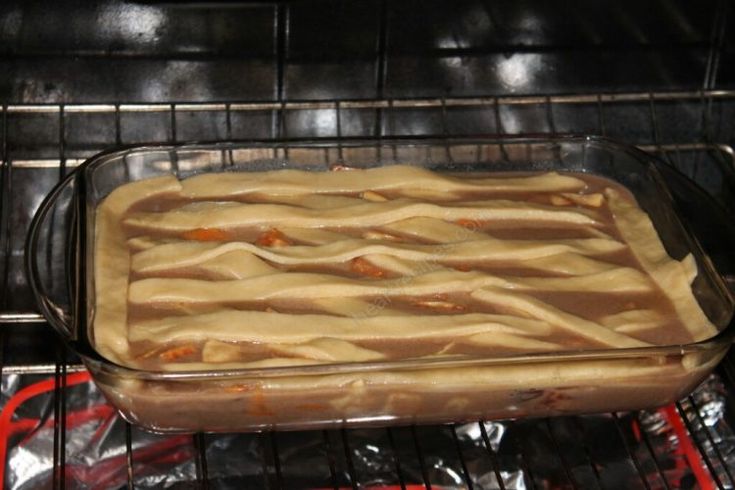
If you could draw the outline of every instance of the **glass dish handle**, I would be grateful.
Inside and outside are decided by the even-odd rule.
[[[76,260],[77,218],[77,187],[76,172],[72,172],[57,185],[41,204],[32,221],[25,248],[27,274],[32,291],[41,313],[56,331],[67,341],[76,340],[76,333],[74,327],[74,294],[77,275],[75,264]]]

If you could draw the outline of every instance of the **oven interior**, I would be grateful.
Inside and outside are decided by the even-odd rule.
[[[93,154],[113,146],[155,142],[421,136],[596,134],[635,144],[695,181],[725,210],[714,219],[691,223],[706,250],[726,258],[733,236],[731,214],[735,208],[735,46],[732,24],[735,7],[728,1],[521,2],[488,0],[433,1],[155,2],[70,2],[46,5],[7,1],[0,10],[0,130],[2,161],[0,172],[0,446],[6,488],[475,488],[731,488],[735,486],[735,364],[731,355],[696,392],[672,406],[642,412],[436,426],[246,434],[151,435],[119,419],[88,380],[80,363],[38,314],[25,275],[23,251],[28,225],[42,199],[60,179]],[[735,288],[735,272],[724,266],[725,279]],[[684,215],[701,203],[681,202]]]

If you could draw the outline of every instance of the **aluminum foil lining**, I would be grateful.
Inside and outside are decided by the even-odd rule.
[[[723,489],[735,487],[735,440],[728,418],[728,393],[718,375],[713,375],[682,403],[660,409],[633,413],[440,426],[247,434],[155,435],[127,425],[106,402],[93,383],[75,377],[62,395],[53,377],[33,375],[5,375],[2,380],[2,405],[5,411],[17,405],[8,421],[5,484],[8,489],[48,488],[63,478],[66,489],[126,488],[130,480],[138,489],[187,488],[205,476],[216,488],[337,488],[404,489],[426,488],[441,489],[616,488],[695,488],[720,484]],[[65,402],[65,434],[61,438],[61,424],[55,423],[60,399]],[[17,397],[35,393],[18,405]],[[63,439],[65,452],[54,445]]]

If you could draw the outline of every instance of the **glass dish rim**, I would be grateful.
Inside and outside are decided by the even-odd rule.
[[[196,151],[222,151],[251,148],[283,149],[292,146],[339,148],[353,146],[426,145],[481,144],[584,144],[595,143],[617,152],[625,153],[642,163],[650,163],[655,170],[658,158],[633,146],[602,136],[572,134],[550,135],[490,135],[438,137],[434,136],[327,138],[297,138],[274,141],[262,140],[193,141],[172,143],[147,143],[118,146],[94,155],[79,165],[59,182],[40,204],[31,224],[24,249],[30,286],[43,315],[56,330],[60,331],[64,340],[83,361],[100,373],[152,381],[190,381],[210,379],[331,375],[348,373],[443,368],[506,366],[523,364],[574,361],[596,361],[646,358],[706,352],[732,343],[735,338],[735,314],[727,325],[714,336],[698,341],[685,344],[657,345],[642,347],[614,348],[514,354],[493,357],[464,355],[427,359],[410,359],[260,368],[236,368],[176,371],[139,369],[117,363],[101,355],[85,333],[82,339],[76,338],[66,329],[56,323],[57,319],[44,300],[45,296],[34,279],[36,274],[33,258],[38,244],[36,239],[45,215],[55,206],[63,191],[72,183],[78,186],[70,204],[77,207],[76,221],[84,223],[85,175],[88,169],[116,157],[123,157],[132,153]],[[72,304],[78,307],[86,304],[86,293],[71,296]],[[74,272],[83,277],[86,273],[84,260],[75,264]],[[78,323],[80,316],[87,318],[86,306],[82,315],[74,315],[71,322]],[[85,226],[76,226],[81,237],[85,232]],[[86,330],[86,320],[83,325],[73,325],[78,330]],[[682,223],[685,233],[693,236],[687,226]],[[669,189],[662,180],[663,190],[669,195]],[[733,294],[725,288],[732,301]],[[80,246],[77,240],[75,253]],[[712,204],[722,207],[712,199]]]

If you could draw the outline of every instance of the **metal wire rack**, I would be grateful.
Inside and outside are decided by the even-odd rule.
[[[473,98],[445,98],[219,103],[68,105],[7,105],[2,107],[2,246],[3,253],[0,323],[1,366],[3,374],[50,374],[54,376],[54,488],[65,488],[66,422],[66,376],[83,368],[53,337],[32,305],[21,268],[22,246],[28,220],[51,185],[93,153],[107,146],[138,142],[143,137],[172,142],[190,139],[278,139],[298,137],[321,137],[423,135],[445,136],[483,134],[584,132],[623,137],[656,154],[704,186],[721,203],[731,208],[735,203],[735,154],[732,147],[735,92],[707,90],[692,92],[644,93]],[[313,437],[326,469],[324,485],[333,488],[359,488],[374,478],[355,462],[355,440],[370,439],[371,444],[382,444],[381,453],[391,455],[394,472],[386,478],[405,489],[417,484],[432,489],[432,462],[437,456],[452,463],[459,487],[473,488],[479,468],[468,466],[466,452],[478,450],[457,433],[466,433],[468,426],[331,431],[294,435],[275,433],[237,436],[248,439],[260,457],[260,481],[248,481],[253,488],[283,488],[299,486],[282,462],[292,437]],[[492,443],[495,425],[478,422],[473,429],[499,489],[511,484],[509,468],[520,468],[532,489],[550,478],[565,488],[602,487],[605,469],[589,418],[562,418],[504,424],[503,428],[520,434],[501,450]],[[666,468],[659,466],[655,440],[645,430],[637,440],[631,436],[630,423],[639,423],[637,414],[608,414],[617,430],[605,444],[613,447],[623,464],[616,471],[640,488],[672,488]],[[734,487],[732,463],[705,422],[706,415],[694,395],[676,405],[676,411],[697,450],[706,471],[717,489]],[[199,434],[192,437],[196,466],[196,484],[208,489],[212,467],[212,443],[220,436]],[[525,433],[546,441],[554,462],[539,469],[537,458],[523,442]],[[133,489],[136,473],[133,447],[139,430],[124,426],[129,487]],[[728,357],[720,372],[735,386],[735,363]],[[674,108],[678,117],[689,118],[674,125],[664,115]],[[631,110],[640,117],[621,121]],[[138,125],[145,128],[145,133],[135,132]]]

